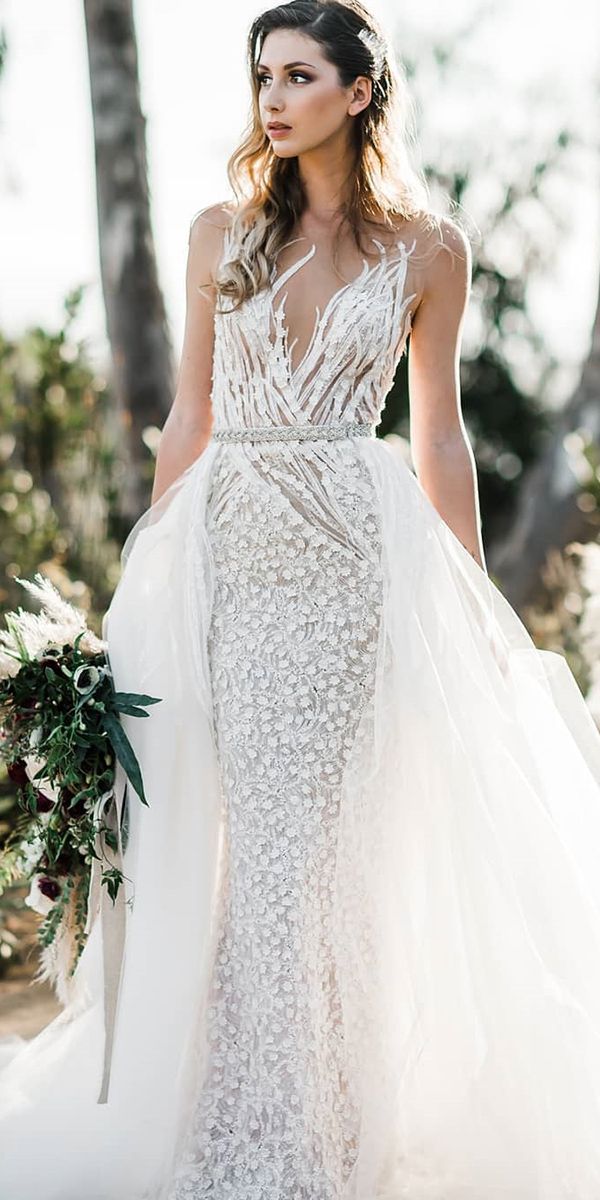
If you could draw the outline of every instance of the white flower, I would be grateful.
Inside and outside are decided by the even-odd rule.
[[[0,681],[15,676],[21,668],[21,662],[9,654],[5,653],[0,650]]]
[[[73,675],[73,685],[77,691],[83,694],[91,690],[97,683],[100,677],[100,673],[96,667],[92,665],[88,666],[82,663],[75,671]]]
[[[42,839],[37,835],[29,841],[23,841],[20,845],[20,866],[24,873],[28,874],[39,862],[44,849],[44,845]]]
[[[106,654],[108,643],[100,638],[91,630],[87,630],[84,634],[79,643],[79,648],[83,654],[87,654],[91,656],[97,654]]]
[[[36,582],[16,577],[16,581],[26,588],[40,603],[41,612],[59,627],[69,627],[76,630],[84,628],[85,624],[84,613],[65,600],[51,581],[38,571],[33,578]]]
[[[46,917],[51,910],[56,902],[40,891],[39,884],[40,876],[35,875],[32,880],[29,893],[25,899],[25,903],[35,911]]]
[[[41,610],[39,614],[32,613],[21,608],[5,615],[6,629],[0,632],[0,674],[5,677],[18,671],[21,662],[11,665],[11,655],[20,660],[24,652],[31,658],[38,657],[49,649],[61,649],[63,645],[73,645],[76,637],[81,634],[79,645],[83,654],[106,653],[106,644],[87,628],[85,614],[63,598],[55,586],[40,571],[34,576],[35,582],[15,576],[16,581],[24,587],[40,602]]]

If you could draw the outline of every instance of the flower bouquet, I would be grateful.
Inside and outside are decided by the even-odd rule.
[[[138,762],[120,720],[120,714],[147,717],[144,706],[160,702],[158,697],[115,691],[104,642],[87,628],[83,613],[64,599],[51,582],[38,571],[34,581],[16,579],[42,604],[39,615],[20,609],[5,615],[6,630],[0,632],[0,755],[17,790],[18,813],[16,822],[0,852],[0,892],[24,879],[31,884],[26,903],[44,916],[37,933],[42,958],[36,980],[47,979],[54,984],[61,999],[66,1003],[68,982],[74,973],[89,932],[92,872],[114,902],[125,877],[115,856],[123,833],[117,806],[115,782],[117,759],[143,804],[147,804]]]

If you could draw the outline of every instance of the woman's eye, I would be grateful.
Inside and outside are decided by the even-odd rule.
[[[302,72],[290,72],[290,79],[298,78],[306,82],[310,82],[310,78]],[[264,82],[269,80],[271,77],[265,74],[257,76],[259,86],[261,86]]]

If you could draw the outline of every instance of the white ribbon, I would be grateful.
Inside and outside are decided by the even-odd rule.
[[[116,900],[112,901],[106,887],[101,884],[102,860],[95,859],[93,863],[88,898],[88,909],[85,932],[87,936],[99,914],[101,922],[103,968],[103,993],[105,1036],[102,1080],[97,1104],[107,1103],[108,1097],[116,1023],[124,954],[126,922],[124,882],[120,886]],[[116,760],[114,790],[103,795],[98,802],[95,815],[99,819],[103,817],[105,824],[116,834],[117,850],[113,853],[99,834],[97,847],[98,853],[113,866],[123,872],[123,848],[121,830],[122,816],[126,797],[128,782],[124,769]]]

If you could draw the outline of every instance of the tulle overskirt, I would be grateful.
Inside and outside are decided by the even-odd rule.
[[[348,1082],[360,1110],[360,1137],[344,1200],[600,1200],[600,736],[564,657],[537,649],[513,609],[448,528],[405,463],[380,439],[363,439],[357,449],[368,468],[379,513],[384,591],[373,702],[365,712],[342,785],[335,879],[334,940]],[[146,719],[123,718],[142,769],[149,808],[130,795],[125,947],[107,1104],[97,1104],[104,1049],[102,925],[96,922],[76,975],[72,1003],[30,1044],[6,1043],[0,1081],[0,1198],[10,1200],[164,1200],[201,1076],[205,1038],[205,1001],[216,934],[215,919],[223,861],[223,810],[212,722],[207,643],[214,593],[214,573],[204,514],[212,464],[223,448],[213,442],[134,527],[123,549],[123,572],[103,625],[116,687],[162,697]]]

